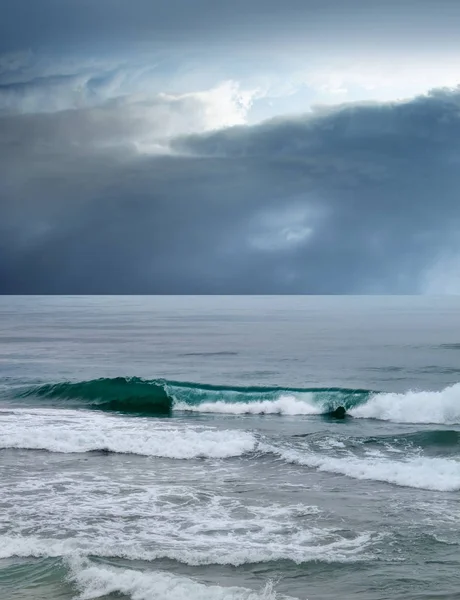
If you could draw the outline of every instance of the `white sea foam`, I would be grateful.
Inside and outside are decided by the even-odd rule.
[[[289,560],[300,564],[312,561],[335,562],[370,560],[374,536],[368,532],[343,532],[342,527],[324,526],[318,506],[301,503],[279,505],[267,495],[260,496],[258,482],[243,495],[233,493],[233,479],[227,483],[219,481],[220,467],[216,464],[203,468],[189,464],[185,473],[180,464],[174,469],[159,466],[155,471],[134,468],[129,464],[108,473],[98,469],[82,470],[79,479],[70,471],[59,472],[52,461],[46,472],[40,471],[39,476],[5,480],[0,490],[0,529],[6,533],[0,537],[0,558],[15,556],[58,556],[93,555],[151,561],[156,559],[167,558],[191,565],[219,564],[236,566],[247,563]],[[183,483],[184,477],[189,478],[191,483]]]
[[[460,490],[460,463],[454,459],[425,457],[415,454],[407,456],[404,460],[397,460],[392,456],[387,457],[382,453],[368,452],[363,458],[350,454],[345,457],[333,457],[315,453],[308,450],[284,449],[264,445],[261,449],[274,452],[287,462],[306,466],[326,472],[340,474],[356,479],[386,482],[400,486],[441,491],[455,491]]]
[[[91,600],[113,594],[122,594],[134,600],[195,600],[274,600],[288,597],[276,595],[273,582],[269,581],[260,591],[254,591],[240,587],[224,587],[217,585],[207,585],[190,578],[162,571],[142,571],[109,566],[96,565],[87,560],[72,559],[68,561],[71,573],[70,578],[80,592],[79,600]]]
[[[264,546],[236,547],[233,535],[228,535],[228,548],[216,544],[215,538],[202,539],[194,548],[166,545],[154,550],[145,548],[141,543],[127,539],[123,542],[112,540],[101,538],[97,540],[80,536],[63,540],[48,537],[24,536],[0,536],[0,559],[15,557],[81,557],[90,555],[108,558],[121,558],[131,560],[153,561],[166,558],[192,566],[207,565],[226,565],[237,566],[248,564],[286,560],[299,564],[311,562],[342,563],[368,561],[373,558],[372,554],[364,552],[372,541],[372,536],[366,532],[351,538],[341,537],[332,530],[326,531],[317,530],[303,536],[297,536],[289,546],[274,539],[266,539]],[[224,544],[223,536],[218,542]]]
[[[114,453],[127,453],[177,459],[189,459],[201,457],[219,458],[234,457],[254,450],[257,441],[250,432],[201,428],[183,425],[172,427],[163,423],[159,425],[148,419],[122,419],[112,416],[76,411],[37,411],[33,412],[16,411],[7,413],[0,413],[0,447],[30,449],[64,453],[80,453],[103,449]]]
[[[460,424],[460,384],[456,384],[439,391],[411,391],[404,393],[380,393],[373,396],[364,404],[351,410],[350,414],[357,418],[371,418],[396,422],[409,423]]]
[[[244,414],[265,414],[294,415],[303,415],[320,414],[324,410],[319,406],[314,404],[312,393],[299,393],[297,394],[284,394],[279,397],[272,400],[265,400],[246,402],[227,402],[223,401],[209,402],[204,402],[197,404],[188,404],[184,402],[176,402],[173,409],[183,411],[205,413],[214,413],[233,414],[237,415]]]

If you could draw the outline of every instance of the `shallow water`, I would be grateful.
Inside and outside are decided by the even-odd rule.
[[[176,599],[345,598],[460,598],[460,491],[460,304],[456,298],[388,297],[2,297],[0,309],[0,598],[20,600],[87,598]],[[349,415],[340,421],[326,413],[343,404]]]

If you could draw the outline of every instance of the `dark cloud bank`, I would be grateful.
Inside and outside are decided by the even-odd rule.
[[[434,291],[430,273],[445,281],[456,258],[460,237],[460,91],[441,90],[403,103],[341,106],[333,109],[317,109],[303,116],[276,119],[254,126],[235,127],[206,134],[174,137],[168,153],[139,153],[132,142],[145,131],[142,107],[129,107],[117,100],[98,107],[44,114],[6,115],[0,118],[0,292],[5,293],[153,293],[175,294],[334,293],[412,293]],[[162,100],[149,107],[151,135],[160,141],[177,115],[199,112],[199,106]]]
[[[0,41],[0,53],[23,48],[60,50],[70,47],[113,48],[113,44],[164,42],[168,45],[182,43],[199,44],[204,37],[207,42],[224,38],[231,43],[254,43],[260,39],[266,47],[267,37],[271,42],[282,40],[327,39],[327,47],[338,41],[342,44],[352,42],[356,45],[356,37],[384,44],[387,52],[391,50],[391,42],[405,46],[413,44],[416,39],[423,44],[429,42],[457,41],[460,10],[457,0],[387,0],[383,2],[364,0],[240,0],[225,1],[221,0],[129,0],[1,0]]]

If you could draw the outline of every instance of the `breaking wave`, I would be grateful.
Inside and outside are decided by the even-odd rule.
[[[235,567],[248,564],[256,564],[279,561],[290,561],[295,564],[305,564],[313,562],[332,564],[367,562],[374,560],[375,556],[372,552],[372,543],[379,541],[379,536],[366,532],[347,537],[338,531],[305,532],[306,541],[297,546],[291,540],[289,545],[281,544],[268,540],[263,544],[246,544],[242,541],[236,547],[227,533],[227,546],[216,546],[209,543],[191,548],[184,544],[170,547],[156,547],[152,543],[149,549],[138,543],[124,539],[121,543],[116,540],[106,540],[71,537],[62,540],[43,537],[15,535],[0,535],[0,559],[15,557],[28,558],[48,558],[93,556],[150,562],[163,559],[173,560],[190,566],[217,565],[229,565]]]
[[[60,406],[155,416],[167,416],[176,411],[182,411],[202,413],[247,414],[308,415],[330,414],[340,407],[344,407],[349,415],[356,418],[367,418],[405,423],[460,424],[460,383],[438,391],[410,391],[403,393],[388,393],[362,389],[328,388],[231,387],[171,381],[158,379],[151,380],[118,377],[76,382],[67,382],[23,388],[15,393],[15,399],[27,400],[33,403],[40,401],[52,406]]]
[[[97,598],[120,594],[125,597],[137,600],[149,600],[153,598],[160,600],[182,600],[186,598],[194,600],[274,600],[288,597],[276,594],[272,580],[268,582],[259,592],[240,587],[224,587],[217,585],[207,585],[187,577],[170,573],[165,571],[144,571],[96,564],[86,559],[74,558],[67,561],[70,569],[70,579],[81,593],[83,598]]]
[[[405,393],[384,393],[372,394],[365,404],[354,407],[350,414],[358,418],[371,418],[402,423],[451,424],[460,424],[460,384],[457,383],[440,391],[409,391]]]
[[[0,411],[0,449],[42,450],[57,453],[75,453],[100,452],[126,454],[176,459],[211,458],[227,458],[240,456],[253,451],[257,441],[251,432],[202,428],[157,426],[153,428],[147,419],[137,420],[135,424],[130,420],[119,420],[114,417],[106,417],[93,413],[85,413],[74,411],[38,411],[29,413],[19,410],[7,414],[6,418],[2,418],[4,413]]]
[[[282,460],[292,464],[309,467],[321,471],[349,477],[360,480],[378,481],[404,487],[449,492],[460,490],[460,474],[459,463],[456,459],[427,457],[414,454],[406,456],[400,461],[383,455],[379,452],[361,457],[351,454],[342,457],[319,454],[306,449],[302,451],[287,448],[283,449],[267,445],[260,448],[279,456]]]
[[[155,415],[162,416],[171,414],[173,410],[200,412],[212,412],[234,414],[314,414],[329,413],[341,405],[348,409],[366,401],[371,393],[367,390],[357,390],[342,388],[304,388],[248,387],[231,387],[162,380],[146,380],[139,378],[116,377],[77,382],[67,382],[29,387],[16,391],[16,398],[34,401],[41,400],[52,406],[65,404],[66,408],[85,408],[95,410],[123,412],[141,415]]]

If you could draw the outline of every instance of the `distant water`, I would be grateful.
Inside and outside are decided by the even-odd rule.
[[[0,599],[11,600],[129,599],[134,600],[270,600],[277,598],[318,599],[460,599],[460,298],[396,297],[0,297]],[[331,413],[342,405],[348,416],[337,420]]]

